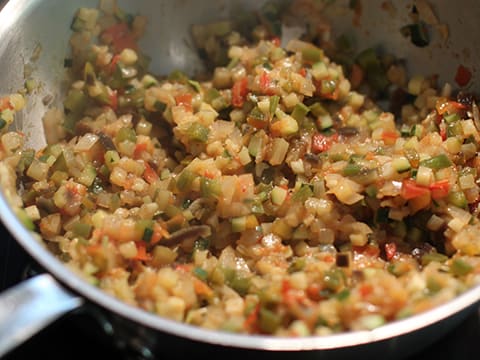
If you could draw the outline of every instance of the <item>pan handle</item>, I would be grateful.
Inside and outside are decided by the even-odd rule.
[[[85,300],[72,294],[65,289],[49,274],[42,274],[29,279],[0,294],[0,358],[8,352],[24,342],[32,336],[62,316],[70,311],[80,307]]]

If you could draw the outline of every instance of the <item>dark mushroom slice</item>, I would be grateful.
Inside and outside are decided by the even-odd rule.
[[[98,132],[98,134],[100,142],[105,149],[106,151],[111,150],[117,150],[115,145],[111,137],[102,132]]]
[[[211,228],[206,225],[194,225],[177,231],[173,233],[168,237],[161,241],[161,245],[172,246],[179,245],[189,240],[194,241],[199,238],[203,238],[207,237],[211,235]]]
[[[197,220],[200,220],[204,215],[212,210],[213,206],[212,200],[204,198],[200,198],[195,200],[190,204],[188,208],[193,215]]]
[[[355,136],[359,134],[359,130],[355,127],[350,126],[346,126],[338,129],[337,130],[338,134],[341,136],[347,137],[351,137]]]

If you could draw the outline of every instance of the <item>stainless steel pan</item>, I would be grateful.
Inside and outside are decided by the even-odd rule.
[[[300,350],[304,356],[315,358],[342,358],[353,354],[357,357],[379,353],[390,358],[402,358],[428,345],[450,330],[472,311],[478,308],[480,297],[480,287],[476,287],[446,304],[425,313],[372,330],[322,337],[280,339],[266,336],[250,336],[216,332],[200,329],[161,318],[125,304],[83,281],[46,250],[19,222],[2,195],[0,199],[0,214],[4,224],[23,247],[47,271],[0,295],[0,356],[67,312],[91,303],[101,313],[104,327],[114,332],[119,343],[130,345],[139,350],[143,356],[154,356],[156,348],[174,345],[171,339],[180,340],[186,345],[193,343],[226,352],[233,351],[249,354],[253,351],[267,351],[280,356],[297,355]],[[25,66],[32,67],[34,76],[42,85],[28,100],[28,107],[17,119],[13,126],[27,134],[27,145],[39,148],[45,144],[41,119],[48,106],[61,106],[63,83],[63,62],[68,50],[69,27],[72,16],[78,7],[97,6],[97,0],[10,0],[0,13],[0,94],[7,94],[23,86]],[[441,83],[446,81],[454,85],[455,71],[460,63],[473,71],[470,91],[478,90],[480,55],[480,44],[476,39],[480,8],[475,0],[450,1],[446,0],[435,1],[434,8],[440,22],[448,24],[449,33],[447,38],[432,30],[433,42],[425,48],[416,47],[400,33],[399,28],[410,21],[408,15],[410,1],[369,0],[362,3],[362,12],[355,26],[353,12],[347,8],[349,1],[336,0],[329,13],[338,32],[348,29],[356,35],[360,48],[381,44],[385,50],[408,60],[410,74],[438,74]],[[152,69],[159,74],[179,67],[192,74],[201,67],[201,63],[193,49],[189,33],[189,25],[232,16],[232,10],[241,7],[252,9],[261,6],[265,0],[216,0],[204,1],[186,0],[126,1],[119,3],[126,10],[148,15],[150,19],[147,33],[140,46],[153,57]],[[39,52],[40,56],[35,62],[31,55]],[[43,101],[46,97],[53,99],[47,104]]]

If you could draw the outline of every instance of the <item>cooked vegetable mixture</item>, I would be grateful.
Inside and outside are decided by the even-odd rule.
[[[473,95],[453,92],[448,84],[438,89],[434,77],[413,76],[409,81],[401,62],[387,61],[370,48],[345,67],[332,61],[322,43],[292,38],[283,49],[277,22],[264,15],[247,37],[229,21],[194,26],[192,31],[196,44],[212,70],[209,77],[192,78],[177,70],[165,77],[148,73],[148,60],[137,44],[146,24],[145,18],[124,13],[111,1],[102,1],[99,9],[80,8],[72,24],[72,57],[64,61],[73,78],[62,110],[50,109],[43,120],[48,146],[40,150],[23,149],[24,136],[18,132],[4,132],[1,138],[1,177],[5,190],[27,227],[39,233],[48,247],[89,282],[126,302],[161,316],[205,328],[242,333],[294,336],[319,335],[374,328],[442,304],[480,282],[479,172],[480,114]],[[1,127],[5,130],[26,101],[21,94],[16,94],[0,99]],[[396,113],[382,110],[371,94],[385,94],[393,88],[405,96]]]

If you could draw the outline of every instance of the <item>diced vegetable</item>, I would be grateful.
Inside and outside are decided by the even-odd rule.
[[[448,198],[447,198],[449,203],[459,208],[466,208],[468,204],[467,200],[463,191],[453,191],[448,194]]]
[[[392,164],[395,170],[399,173],[403,173],[408,171],[411,169],[411,165],[409,161],[406,157],[397,157],[399,158],[395,158],[392,162]]]
[[[408,179],[403,181],[401,191],[401,195],[404,199],[408,200],[420,197],[426,194],[429,194],[430,192],[428,188],[418,185],[415,181],[411,179]]]
[[[288,195],[288,190],[284,188],[277,186],[276,186],[272,189],[271,194],[271,199],[273,204],[278,205],[282,205],[285,201]]]
[[[247,78],[243,78],[235,82],[232,88],[232,103],[234,107],[236,107],[241,108],[245,102],[245,98],[248,92],[248,82]]]
[[[177,179],[176,181],[176,185],[179,190],[180,191],[185,192],[190,190],[192,185],[192,183],[197,176],[194,173],[187,169],[185,169],[179,174]]]
[[[450,267],[450,270],[454,275],[459,276],[463,276],[469,273],[473,270],[473,267],[462,259],[454,259]]]
[[[298,132],[299,126],[297,120],[291,116],[278,109],[277,108],[276,113],[278,120],[271,124],[271,129],[272,133],[283,137],[287,137],[294,134]]]
[[[192,141],[197,141],[203,143],[204,143],[208,140],[209,130],[208,128],[199,123],[194,122],[196,123],[192,123],[187,132],[188,138]]]
[[[298,123],[302,122],[303,120],[310,110],[307,106],[302,103],[300,103],[296,105],[291,115]]]
[[[472,77],[472,74],[470,70],[466,67],[462,65],[459,65],[455,76],[455,80],[458,85],[462,87],[466,86],[470,81]]]
[[[451,160],[449,159],[447,155],[443,154],[440,154],[440,155],[424,160],[420,162],[420,165],[423,166],[436,170],[438,170],[446,168],[451,166],[452,164]]]
[[[448,259],[449,258],[445,255],[440,253],[435,252],[431,252],[423,255],[421,261],[424,266],[433,261],[443,263],[447,261]]]
[[[136,142],[136,134],[134,129],[125,127],[121,127],[123,128],[120,128],[115,138],[116,142],[119,143],[126,141],[128,141],[134,143]]]
[[[214,179],[209,179],[205,177],[202,177],[200,182],[200,186],[201,192],[203,197],[216,197],[220,195],[221,193],[221,187],[218,180]]]
[[[331,146],[337,141],[338,137],[338,136],[334,135],[328,136],[318,133],[317,133],[313,135],[312,140],[312,152],[316,154],[319,153],[324,152],[330,149]]]
[[[275,138],[272,142],[272,148],[271,152],[272,152],[269,162],[273,166],[282,164],[288,151],[289,145],[288,141],[282,138]]]

